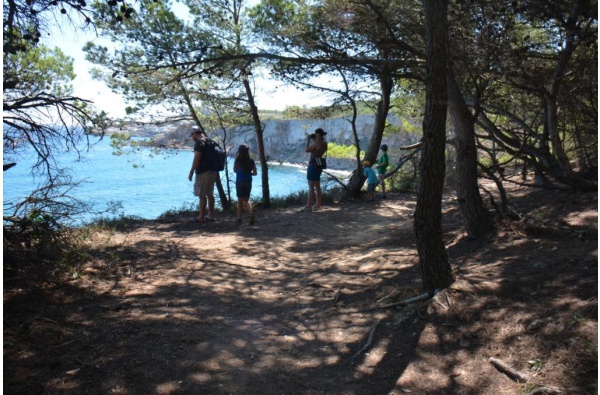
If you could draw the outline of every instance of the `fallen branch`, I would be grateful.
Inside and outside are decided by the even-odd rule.
[[[513,381],[521,383],[525,383],[529,381],[529,376],[512,368],[502,361],[496,358],[490,357],[489,360],[496,369],[502,373],[506,374]]]
[[[371,346],[371,345],[373,341],[375,331],[381,320],[378,320],[373,326],[369,334],[368,339],[364,346],[352,357],[352,361],[353,360]]]
[[[339,300],[340,296],[340,292],[339,290],[335,290],[333,300],[332,306],[334,306]]]
[[[557,394],[561,394],[565,393],[565,390],[559,387],[539,386],[527,393],[527,395],[544,395]]]

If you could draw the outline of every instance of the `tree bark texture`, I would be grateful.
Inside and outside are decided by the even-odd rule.
[[[445,157],[447,94],[446,78],[447,40],[447,16],[448,0],[423,0],[425,12],[427,69],[426,74],[426,106],[423,124],[423,147],[420,165],[421,178],[419,187],[415,217],[414,228],[422,275],[423,290],[427,291],[447,287],[456,280],[448,261],[448,256],[442,239],[441,220],[441,204],[445,172]]]
[[[374,122],[374,126],[365,155],[365,159],[370,161],[373,164],[377,158],[384,132],[390,107],[390,99],[394,84],[393,78],[383,74],[380,78],[381,99],[378,104]]]
[[[468,234],[473,237],[481,237],[491,233],[494,228],[494,223],[490,213],[486,210],[481,197],[478,185],[477,162],[477,152],[474,127],[475,119],[470,112],[452,72],[448,69],[447,78],[448,111],[452,119],[455,134],[454,141],[456,152],[456,193],[463,221]]]
[[[368,160],[373,164],[376,160],[382,139],[390,107],[390,99],[394,84],[393,79],[385,74],[379,77],[381,92],[381,98],[378,104],[374,124],[373,131],[369,140],[369,144],[365,152],[365,156],[364,160]],[[362,172],[362,165],[358,165],[358,170],[352,174],[348,183],[348,189],[351,194],[358,194],[364,184],[365,178]]]
[[[257,141],[257,145],[259,156],[259,160],[261,168],[262,196],[263,196],[262,203],[265,208],[270,208],[270,192],[268,174],[268,167],[264,144],[263,129],[258,112],[258,109],[255,103],[253,93],[249,82],[247,78],[243,78],[243,83],[246,93],[255,130]]]

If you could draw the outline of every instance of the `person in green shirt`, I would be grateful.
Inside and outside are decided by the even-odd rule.
[[[377,170],[377,174],[381,187],[381,198],[384,199],[387,197],[386,194],[384,176],[389,165],[389,160],[387,152],[389,147],[385,144],[381,144],[380,150],[383,152],[375,166]]]

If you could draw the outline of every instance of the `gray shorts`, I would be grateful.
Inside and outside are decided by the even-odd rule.
[[[214,171],[207,171],[196,175],[193,192],[195,196],[204,197],[213,196],[214,192],[214,187],[218,173]]]

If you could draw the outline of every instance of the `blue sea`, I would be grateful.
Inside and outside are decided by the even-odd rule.
[[[89,151],[84,153],[82,161],[76,161],[74,155],[66,154],[60,158],[60,164],[70,169],[74,181],[84,180],[71,194],[75,197],[93,206],[95,212],[106,210],[111,202],[118,202],[120,206],[118,212],[103,215],[104,217],[135,216],[146,219],[154,219],[169,210],[190,209],[198,209],[198,198],[192,194],[193,183],[187,180],[193,157],[192,149],[182,150],[173,150],[157,153],[145,148],[134,154],[115,156],[109,138],[105,138]],[[32,176],[30,168],[36,156],[32,153],[16,159],[17,165],[3,173],[3,189],[4,215],[11,215],[6,212],[7,203],[26,196],[39,185],[39,177]],[[306,172],[305,167],[301,166],[269,164],[269,184],[271,197],[282,197],[307,189]],[[260,168],[257,164],[258,175],[253,178],[252,200],[257,201],[262,200],[262,181]],[[88,221],[99,215],[90,213],[76,219],[82,222]],[[231,179],[235,181],[235,175],[232,170],[233,160],[229,160],[229,174]],[[231,199],[236,199],[234,182],[231,186]],[[225,172],[220,172],[221,178],[225,188]]]

